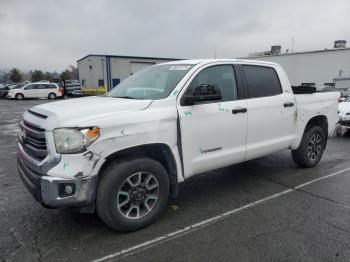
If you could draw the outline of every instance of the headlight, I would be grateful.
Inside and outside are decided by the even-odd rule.
[[[55,144],[57,152],[62,153],[68,154],[79,153],[84,152],[88,146],[92,144],[100,135],[100,129],[97,127],[90,128],[78,129],[63,128],[54,130],[54,136]]]

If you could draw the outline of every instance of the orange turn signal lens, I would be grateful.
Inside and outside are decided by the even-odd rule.
[[[94,127],[88,131],[86,135],[86,137],[90,140],[92,140],[98,138],[100,135],[100,128],[96,127]]]

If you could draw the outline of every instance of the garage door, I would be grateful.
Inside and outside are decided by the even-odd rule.
[[[133,74],[138,71],[147,67],[150,66],[154,65],[156,63],[150,62],[131,62],[131,74]]]

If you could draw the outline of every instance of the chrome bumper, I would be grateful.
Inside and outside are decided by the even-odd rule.
[[[90,178],[69,180],[55,177],[43,176],[40,181],[42,202],[46,206],[58,208],[83,207],[93,204],[96,195],[97,175]],[[73,190],[69,195],[64,191],[66,186],[70,186]]]
[[[47,171],[59,163],[59,158],[53,161],[37,163],[30,158],[23,149],[22,144],[18,144],[17,168],[19,175],[27,189],[36,200],[46,207],[57,208],[85,207],[94,203],[97,185],[97,175],[88,178],[74,179],[66,179],[57,177],[47,176]],[[68,185],[74,189],[70,195],[65,192],[65,187]]]

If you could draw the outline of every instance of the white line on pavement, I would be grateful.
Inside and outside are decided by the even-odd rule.
[[[285,190],[281,192],[262,199],[256,201],[235,209],[226,212],[216,216],[186,227],[153,239],[131,247],[95,260],[92,262],[100,262],[116,258],[125,255],[132,253],[137,253],[137,251],[145,250],[153,246],[162,242],[165,242],[171,239],[183,236],[194,230],[205,227],[216,222],[241,211],[254,207],[261,204],[265,202],[279,197],[283,195],[288,194],[313,183],[322,180],[338,175],[350,170],[350,168],[346,168],[330,174],[307,182],[290,189]]]

